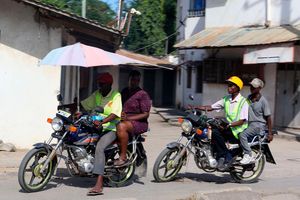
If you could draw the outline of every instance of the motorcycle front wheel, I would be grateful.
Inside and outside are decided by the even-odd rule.
[[[49,163],[44,171],[45,172],[41,172],[41,169],[47,158],[47,153],[45,149],[41,148],[39,149],[33,149],[28,152],[23,159],[20,165],[18,173],[18,181],[22,189],[27,192],[36,192],[42,190],[44,187],[49,181],[53,173],[54,169],[54,164],[53,160],[49,162]]]
[[[153,173],[154,179],[158,182],[167,182],[173,180],[176,176],[182,167],[185,159],[187,159],[185,155],[179,159],[178,163],[174,167],[174,160],[179,153],[180,153],[181,149],[177,148],[171,148],[173,149],[166,148],[160,153],[155,162],[153,169]]]
[[[236,182],[241,183],[250,183],[257,182],[257,181],[259,177],[262,173],[264,169],[265,163],[265,158],[264,154],[261,154],[258,160],[257,160],[253,163],[247,165],[243,165],[235,166],[233,170],[229,172],[231,176]],[[257,156],[259,151],[252,149],[252,154],[253,156]]]

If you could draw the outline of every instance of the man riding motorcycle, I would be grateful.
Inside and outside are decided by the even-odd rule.
[[[233,76],[226,80],[228,87],[228,91],[229,95],[226,96],[217,102],[211,105],[205,106],[197,106],[196,108],[200,110],[206,111],[210,111],[217,110],[217,111],[224,110],[226,119],[230,123],[224,128],[223,132],[217,129],[213,129],[212,138],[213,145],[215,150],[217,154],[217,158],[218,162],[217,169],[220,171],[224,171],[230,166],[230,162],[232,158],[226,146],[225,141],[228,140],[234,143],[238,143],[239,133],[246,129],[248,125],[247,123],[248,119],[248,110],[249,106],[247,102],[246,98],[241,95],[240,92],[243,87],[243,83],[241,79],[237,76]]]
[[[103,134],[98,141],[95,153],[95,164],[93,169],[93,173],[98,175],[98,177],[95,185],[86,195],[97,195],[102,194],[103,188],[103,178],[105,162],[105,156],[104,151],[116,138],[116,125],[119,121],[121,114],[122,109],[121,96],[119,92],[115,91],[111,88],[113,81],[111,74],[107,73],[101,73],[98,77],[98,87],[99,89],[92,94],[86,99],[81,102],[82,107],[87,111],[91,111],[97,107],[103,107],[104,111],[102,115],[105,119],[98,121],[99,120],[94,121],[94,124],[99,127],[99,125],[103,127]]]

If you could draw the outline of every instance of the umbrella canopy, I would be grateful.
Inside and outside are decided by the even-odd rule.
[[[132,59],[127,57],[103,50],[99,48],[94,47],[82,44],[83,43],[75,43],[75,44],[55,49],[49,52],[40,62],[41,65],[57,65],[74,66],[89,67],[96,66],[113,65],[132,64],[151,65],[149,64],[138,60]]]

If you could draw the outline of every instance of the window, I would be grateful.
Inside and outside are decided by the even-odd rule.
[[[190,4],[189,17],[198,17],[205,16],[205,12],[206,2],[205,0],[190,0]]]
[[[192,82],[192,67],[187,67],[187,88],[191,88]]]
[[[263,77],[263,64],[249,65],[243,65],[242,60],[230,60],[214,59],[211,59],[203,61],[203,82],[210,83],[225,83],[225,80],[229,78],[230,76],[234,75],[238,76],[242,79],[244,83],[249,83],[253,78],[258,77]]]

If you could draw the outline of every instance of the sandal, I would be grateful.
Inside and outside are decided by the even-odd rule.
[[[92,189],[87,193],[87,196],[94,196],[99,195],[103,195],[102,189],[101,191],[96,191]]]
[[[120,158],[114,161],[114,166],[122,166],[127,164],[128,163],[128,159],[124,160]]]

